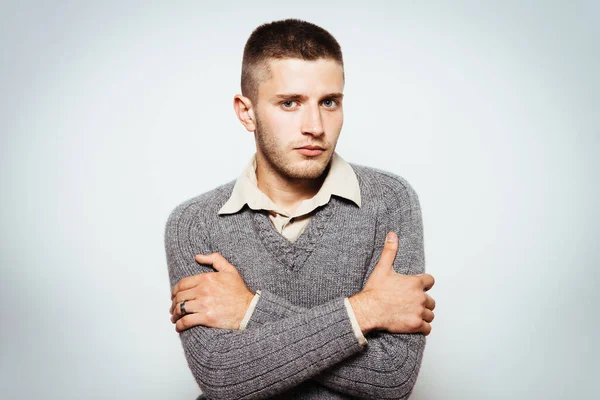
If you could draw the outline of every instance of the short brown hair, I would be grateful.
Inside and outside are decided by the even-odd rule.
[[[273,59],[295,58],[313,61],[321,58],[333,60],[343,66],[343,61],[341,47],[334,37],[326,30],[312,23],[297,19],[287,19],[272,22],[261,25],[252,32],[246,43],[243,56],[241,82],[242,95],[249,98],[254,103],[258,96],[258,89],[260,81],[256,70],[263,68],[268,74],[268,60]]]

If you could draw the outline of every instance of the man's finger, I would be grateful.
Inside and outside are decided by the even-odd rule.
[[[211,265],[214,269],[220,272],[227,271],[231,268],[234,268],[232,264],[231,264],[219,253],[212,253],[206,255],[202,254],[198,254],[194,257],[196,261],[201,264]]]
[[[173,288],[172,291],[172,299],[178,292],[189,289],[198,285],[198,279],[201,274],[197,275],[189,276],[181,279]]]
[[[190,314],[187,314],[178,320],[175,325],[176,331],[180,333],[184,330],[188,329],[194,326],[205,325],[205,317],[203,313],[194,313]]]
[[[197,279],[198,275],[188,277],[184,278],[179,281],[172,290],[171,299],[172,301],[177,292],[188,289],[197,285]],[[213,265],[214,261],[213,255],[218,255],[226,261],[219,253],[212,253],[207,255],[201,254],[195,255],[195,260],[200,263],[203,264]]]
[[[179,307],[179,303],[177,306],[174,311],[175,311],[170,318],[171,322],[174,323],[186,315],[199,312],[200,310],[197,304],[198,302],[194,300],[186,300],[185,305],[186,314],[182,314]]]
[[[398,248],[398,239],[397,235],[393,232],[389,232],[386,237],[386,240],[380,257],[378,261],[377,265],[384,265],[384,268],[393,270],[393,264]]]
[[[196,298],[196,293],[192,290],[187,290],[179,292],[173,299],[170,308],[170,313],[173,314],[177,312],[178,312],[179,306],[182,301],[186,301],[195,300]]]
[[[193,288],[199,285],[203,275],[217,273],[215,272],[207,272],[199,274],[183,278],[176,284],[172,291],[171,301],[177,294],[177,293]]]
[[[425,273],[424,274],[420,274],[421,279],[424,290],[425,291],[426,291],[430,290],[435,283],[435,280],[433,276],[429,274]]]
[[[425,322],[431,323],[433,320],[435,316],[433,312],[429,309],[425,309],[423,313],[423,317],[422,317]]]
[[[426,298],[425,305],[426,308],[433,311],[435,308],[436,303],[434,299],[430,296],[426,294]]]
[[[424,320],[420,330],[425,336],[428,336],[431,332],[431,325],[427,322],[425,321]]]

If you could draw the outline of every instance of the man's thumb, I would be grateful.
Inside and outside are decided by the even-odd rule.
[[[393,232],[388,232],[381,255],[378,262],[376,267],[388,270],[389,269],[393,269],[393,264],[398,248],[398,239],[397,235]]]
[[[221,254],[217,253],[206,254],[208,255],[197,254],[195,257],[196,261],[202,264],[210,265],[218,272],[222,272],[229,271],[232,266]]]

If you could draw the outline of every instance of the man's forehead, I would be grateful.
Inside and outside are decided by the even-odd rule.
[[[334,60],[321,58],[316,60],[306,60],[294,58],[286,58],[284,59],[269,59],[261,69],[259,76],[261,89],[268,91],[280,91],[284,90],[299,91],[303,89],[307,89],[307,84],[312,88],[325,90],[342,91],[344,84],[344,76],[342,64]]]

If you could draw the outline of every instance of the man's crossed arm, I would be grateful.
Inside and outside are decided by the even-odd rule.
[[[426,292],[434,283],[433,277],[427,274],[411,275],[399,275],[393,269],[393,262],[397,249],[397,236],[391,233],[393,240],[386,243],[378,263],[369,278],[363,290],[349,299],[363,334],[378,330],[384,330],[391,333],[417,333],[430,334],[435,302]],[[217,252],[207,255],[196,255],[196,261],[205,265],[211,265],[217,272],[209,272],[184,278],[172,290],[171,320],[179,332],[199,325],[223,329],[237,329],[254,295],[246,286],[235,267]],[[370,373],[359,372],[356,367],[367,364],[376,367],[382,361],[380,357],[363,357],[344,369],[344,361],[339,364],[336,372],[318,374],[315,378],[323,384],[339,391],[362,396],[381,396],[386,389],[373,387],[375,383],[382,380],[381,375],[388,375],[387,380],[391,378],[390,371],[401,372],[401,365],[381,365]],[[249,329],[304,312],[309,309],[294,305],[270,292],[263,292],[257,309],[253,313],[247,328]],[[391,393],[399,386],[408,384],[412,386],[410,376],[402,375],[402,382],[395,382],[387,391]],[[385,352],[385,348],[375,341],[367,351]],[[181,313],[179,304],[185,300],[186,316]],[[409,375],[416,375],[412,369]]]
[[[369,336],[369,345],[364,349],[359,345],[351,329],[342,298],[308,309],[296,306],[269,292],[262,293],[245,332],[236,330],[253,296],[234,267],[216,253],[201,255],[196,259],[207,273],[191,276],[170,267],[173,288],[173,321],[181,335],[188,362],[196,379],[209,398],[225,398],[229,397],[258,398],[283,392],[305,380],[313,378],[332,389],[355,396],[383,398],[406,398],[411,392],[418,373],[426,334],[430,332],[435,302],[425,293],[433,284],[433,276],[424,273],[422,234],[414,226],[400,226],[399,232],[410,232],[400,238],[400,254],[397,241],[387,242],[376,265],[371,265],[367,281],[362,291],[349,298],[363,332]],[[191,250],[184,242],[172,250],[169,263],[177,261],[182,269],[188,269],[180,249]],[[402,217],[402,224],[421,225],[419,208]],[[178,304],[186,299],[186,311],[191,313],[181,318]],[[406,271],[412,275],[401,275],[396,271]],[[416,260],[415,265],[406,265],[407,261]],[[194,257],[186,251],[189,259]]]
[[[421,333],[428,335],[431,330],[431,322],[434,318],[435,301],[425,292],[433,286],[434,280],[430,274],[402,275],[396,273],[393,268],[393,263],[398,247],[396,233],[390,232],[379,260],[362,291],[349,298],[351,305],[363,334],[376,330],[383,330],[394,333]],[[199,264],[212,266],[217,272],[208,272],[184,278],[172,289],[171,322],[175,323],[177,332],[199,325],[223,329],[238,329],[243,318],[254,296],[245,284],[237,269],[218,253],[212,253],[207,255],[199,254],[194,257]],[[278,309],[286,316],[305,311],[305,308],[293,306],[289,303]],[[182,301],[186,301],[186,315],[182,314],[179,306]],[[268,321],[278,319],[271,313]],[[280,300],[276,303],[281,305],[281,298],[271,294]]]

